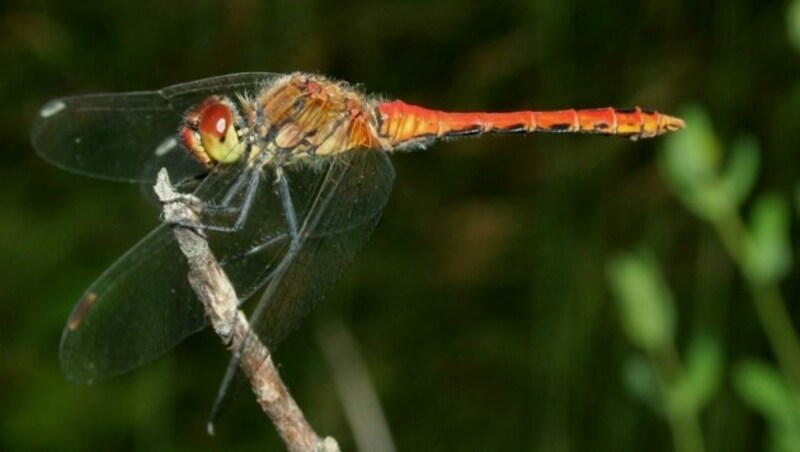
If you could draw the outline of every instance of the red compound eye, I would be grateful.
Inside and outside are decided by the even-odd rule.
[[[241,157],[243,151],[234,122],[234,105],[227,99],[212,96],[200,103],[197,108],[187,113],[181,133],[186,146],[200,163],[209,168],[218,163],[234,163]]]
[[[232,122],[232,114],[229,108],[225,105],[219,102],[215,102],[203,109],[200,115],[199,129],[200,133],[218,139],[224,139],[228,129]]]

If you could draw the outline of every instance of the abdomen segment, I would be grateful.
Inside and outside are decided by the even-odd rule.
[[[637,107],[628,109],[609,108],[553,111],[523,111],[504,113],[453,113],[427,109],[397,100],[377,105],[375,113],[378,125],[378,134],[389,143],[392,148],[424,143],[433,139],[494,133],[528,133],[541,132],[564,133],[585,133],[620,136],[632,139],[649,138],[683,128],[684,123],[681,119]]]

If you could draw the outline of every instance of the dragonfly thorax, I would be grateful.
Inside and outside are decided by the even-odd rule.
[[[297,159],[319,156],[332,156],[360,148],[373,149],[379,147],[373,114],[374,102],[346,83],[331,81],[323,77],[305,74],[293,74],[278,80],[262,91],[252,104],[244,108],[248,124],[252,126],[264,140],[272,143],[278,149],[289,151]]]

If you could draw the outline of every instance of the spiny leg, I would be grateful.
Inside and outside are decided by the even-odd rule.
[[[289,229],[288,234],[291,240],[291,247],[296,249],[299,239],[298,226],[296,210],[294,208],[288,181],[286,174],[281,167],[277,167],[275,171],[279,194],[284,211],[285,218]],[[287,234],[282,233],[263,242],[253,247],[245,252],[230,259],[227,262],[235,261],[260,252],[280,242],[286,238]],[[238,181],[236,185],[241,185]]]
[[[292,241],[292,248],[296,248],[298,244],[298,230],[296,212],[293,205],[287,177],[281,166],[277,166],[275,170],[281,201]]]
[[[251,174],[250,179],[247,185],[243,201],[241,207],[239,215],[233,227],[217,229],[216,230],[224,232],[234,232],[240,230],[243,226],[252,207],[261,177],[260,170],[254,169]]]
[[[223,199],[220,204],[220,207],[225,207],[229,206],[233,199],[241,190],[244,183],[249,177],[239,177],[237,181],[231,186]]]

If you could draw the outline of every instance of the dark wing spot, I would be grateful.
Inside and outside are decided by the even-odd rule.
[[[92,292],[85,295],[78,305],[73,310],[68,321],[68,329],[71,331],[75,331],[79,326],[97,299],[97,293]]]

